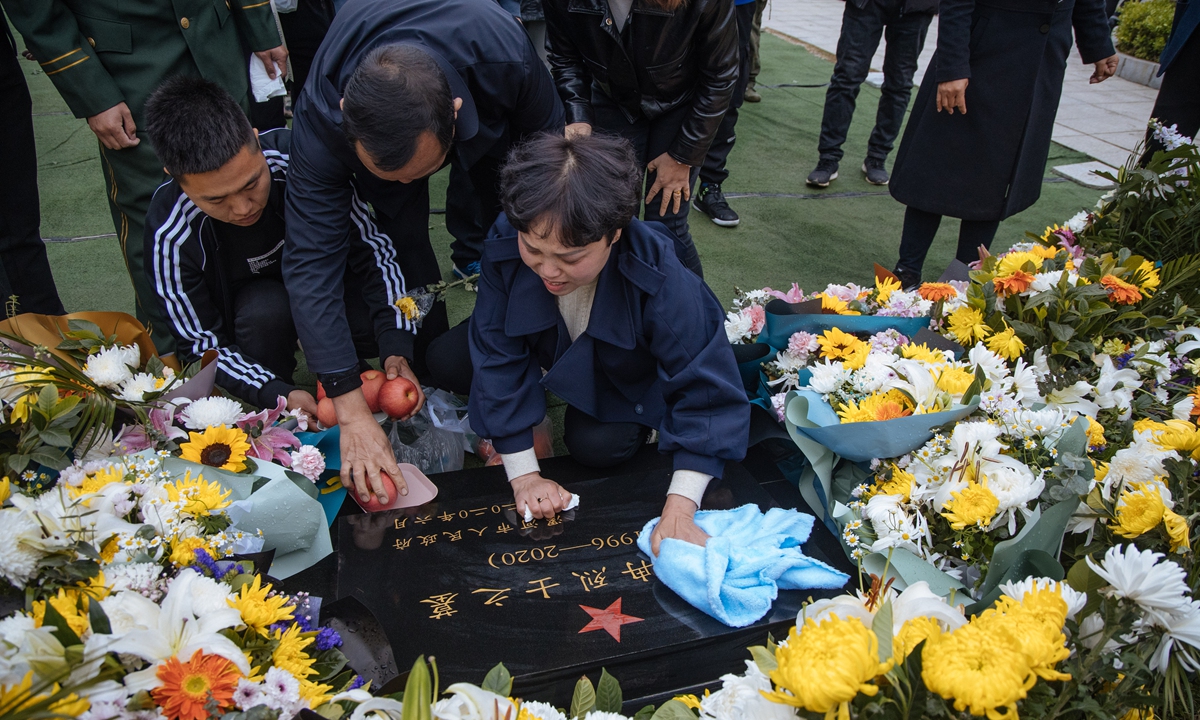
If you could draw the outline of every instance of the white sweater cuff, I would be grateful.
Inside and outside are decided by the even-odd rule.
[[[674,471],[668,493],[682,496],[691,500],[696,504],[697,508],[701,506],[704,493],[708,483],[712,479],[711,475],[692,470],[681,469]]]
[[[517,453],[501,454],[501,458],[509,481],[526,474],[534,472],[540,472],[540,468],[534,447]]]

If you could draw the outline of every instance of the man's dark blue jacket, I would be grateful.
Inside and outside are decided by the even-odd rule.
[[[742,459],[746,453],[750,408],[725,331],[723,308],[702,280],[678,261],[672,236],[661,224],[631,220],[599,276],[587,329],[572,343],[554,297],[520,257],[516,231],[502,214],[486,240],[477,302],[471,319],[470,344],[474,373],[469,405],[472,429],[482,437],[490,437],[499,453],[514,453],[533,447],[532,429],[546,414],[544,387],[592,417],[608,422],[632,422],[658,429],[660,451],[674,453],[674,469],[688,469],[721,478],[725,461]]]
[[[390,217],[411,203],[427,201],[425,183],[406,185],[377,178],[362,165],[342,132],[340,102],[343,89],[361,60],[374,48],[393,43],[415,44],[433,56],[445,73],[453,96],[464,100],[456,120],[453,152],[466,170],[487,154],[502,157],[511,143],[536,131],[562,128],[563,112],[552,80],[519,22],[491,0],[352,0],[339,11],[317,55],[295,113],[287,204],[288,233],[284,268],[300,339],[310,368],[318,374],[344,371],[357,365],[338,280],[343,277],[354,194]],[[411,359],[414,330],[398,329],[395,338],[380,338],[380,343]],[[404,278],[387,279],[403,295]],[[405,238],[390,238],[397,249],[404,249]]]

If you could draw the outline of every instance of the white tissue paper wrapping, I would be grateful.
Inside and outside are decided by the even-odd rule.
[[[579,497],[578,493],[572,493],[572,498],[563,509],[564,512],[575,509],[579,506]],[[533,518],[532,512],[528,506],[526,506],[524,516],[525,522],[531,522]]]
[[[251,54],[249,69],[251,89],[256,102],[264,102],[272,98],[282,96],[287,92],[284,83],[282,73],[276,64],[276,76],[274,80],[270,78],[263,62],[258,56]]]

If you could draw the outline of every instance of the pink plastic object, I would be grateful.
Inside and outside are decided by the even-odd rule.
[[[438,489],[415,465],[400,462],[399,467],[408,488],[408,495],[397,494],[385,507],[375,510],[377,512],[420,506],[433,500],[438,495]],[[348,493],[364,511],[370,512],[357,493],[351,488]]]

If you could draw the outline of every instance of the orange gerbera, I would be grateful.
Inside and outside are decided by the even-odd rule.
[[[1197,386],[1192,393],[1193,404],[1193,408],[1190,414],[1191,418],[1196,418],[1198,424],[1200,424],[1200,398],[1200,386]]]
[[[1101,278],[1100,283],[1108,290],[1109,299],[1118,304],[1135,304],[1143,299],[1143,294],[1137,286],[1124,281],[1113,275],[1106,275]]]
[[[1034,278],[1031,274],[1019,269],[1009,275],[1001,277],[997,277],[993,279],[996,293],[1001,296],[1021,293],[1028,289]]]
[[[921,284],[918,290],[919,295],[924,299],[933,302],[944,301],[955,297],[957,292],[953,285],[946,283],[937,282],[933,283],[926,282]]]
[[[177,657],[171,657],[157,669],[157,676],[162,684],[150,692],[154,700],[161,707],[164,714],[172,720],[205,720],[209,717],[208,706],[212,703],[218,710],[230,707],[240,674],[235,665],[225,658],[218,655],[206,655],[198,649],[186,663],[181,663]]]

